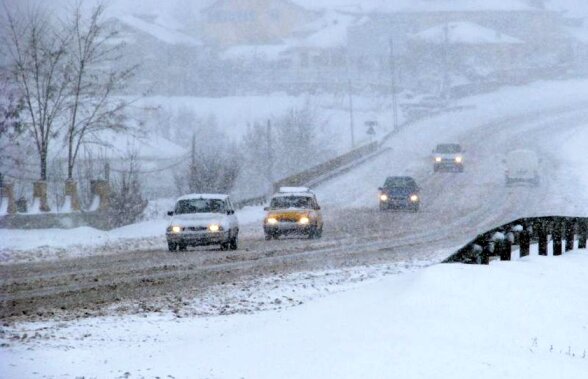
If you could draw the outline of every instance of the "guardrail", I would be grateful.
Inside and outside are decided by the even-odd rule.
[[[306,184],[310,181],[348,164],[369,154],[371,154],[377,151],[380,143],[376,141],[350,151],[344,154],[288,177],[279,180],[273,184],[274,192],[284,186],[302,186]]]
[[[578,239],[578,249],[586,248],[588,237],[588,217],[575,217],[549,216],[542,217],[521,218],[490,230],[479,235],[442,263],[488,264],[492,257],[498,257],[505,262],[511,260],[513,246],[518,246],[521,257],[529,255],[531,243],[538,243],[538,249],[539,255],[547,256],[549,248],[549,242],[552,241],[553,256],[562,255],[563,251],[568,251],[574,249],[574,241]]]
[[[447,107],[431,112],[427,112],[421,116],[413,119],[408,120],[399,125],[397,129],[390,131],[379,140],[360,147],[303,171],[279,180],[273,183],[273,188],[275,193],[280,187],[287,186],[305,186],[314,185],[343,173],[347,172],[346,167],[353,167],[364,162],[364,158],[376,156],[381,147],[395,134],[399,132],[403,128],[409,125],[427,118],[433,117],[443,113],[460,111],[473,107],[467,106],[456,106],[454,107]],[[235,206],[238,208],[251,205],[262,205],[268,200],[268,196],[262,195],[251,198],[245,199],[235,202]]]

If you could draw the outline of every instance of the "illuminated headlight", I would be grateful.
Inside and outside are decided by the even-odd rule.
[[[272,225],[274,225],[278,223],[277,219],[273,217],[271,217],[267,219],[267,224]]]
[[[455,162],[458,163],[462,163],[463,159],[464,158],[460,156],[456,156],[458,157],[455,157]]]
[[[175,233],[180,233],[181,231],[181,227],[179,226],[172,226],[171,229],[172,232]]]
[[[221,230],[221,229],[220,225],[216,224],[211,224],[208,226],[208,230],[212,232],[217,232]]]
[[[413,202],[417,202],[419,199],[418,195],[414,194],[413,193],[410,197],[410,201]]]
[[[386,201],[388,200],[388,196],[385,194],[381,194],[380,196],[380,200],[382,201]]]
[[[441,157],[435,157],[435,162],[439,163],[443,160],[442,159]]]
[[[298,221],[298,223],[304,225],[309,224],[309,220],[310,221],[308,217],[305,216],[301,217]]]

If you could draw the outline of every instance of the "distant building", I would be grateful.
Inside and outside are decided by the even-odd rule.
[[[199,32],[205,42],[223,47],[238,45],[261,45],[278,43],[290,36],[293,30],[313,20],[316,16],[315,12],[309,11],[287,0],[218,0],[210,6],[202,10]]]

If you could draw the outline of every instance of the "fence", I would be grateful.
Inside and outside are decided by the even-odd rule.
[[[513,246],[518,246],[521,257],[529,256],[531,243],[537,243],[539,255],[547,256],[549,248],[549,243],[551,239],[553,255],[557,256],[562,255],[563,251],[568,251],[574,249],[575,240],[578,239],[578,248],[582,249],[586,247],[588,236],[588,217],[573,217],[550,216],[546,217],[540,217],[522,218],[498,227],[479,235],[442,263],[488,264],[492,257],[497,257],[504,261],[511,260]]]

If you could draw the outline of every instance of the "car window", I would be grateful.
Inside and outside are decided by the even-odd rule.
[[[175,212],[177,214],[204,213],[222,213],[226,212],[226,206],[223,200],[217,199],[187,199],[185,200],[179,200],[176,205]]]
[[[461,146],[456,144],[444,144],[442,145],[438,145],[436,149],[436,152],[440,153],[444,153],[448,154],[457,153],[461,152]]]
[[[304,196],[278,196],[280,197],[275,197],[271,200],[270,207],[272,209],[302,208],[307,209],[313,209],[313,203],[312,198]]]

